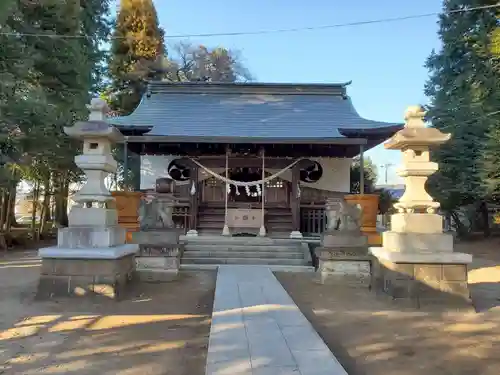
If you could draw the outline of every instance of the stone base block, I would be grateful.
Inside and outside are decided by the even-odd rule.
[[[198,235],[198,231],[194,229],[189,230],[186,234],[186,237],[197,237]]]
[[[136,266],[137,270],[152,270],[150,269],[159,270],[178,270],[180,266],[180,257],[175,256],[173,257],[149,257],[145,256],[143,257],[136,257]]]
[[[176,269],[167,270],[155,269],[138,269],[136,273],[138,279],[142,282],[158,283],[163,282],[167,282],[172,281],[177,279],[179,275],[179,271]]]
[[[131,254],[118,259],[75,259],[43,258],[40,277],[37,290],[36,298],[41,299],[64,296],[73,296],[80,297],[99,296],[114,299],[121,299],[125,294],[133,279],[135,268],[134,254]]]
[[[175,245],[179,243],[180,231],[174,228],[169,229],[146,231],[138,231],[132,233],[132,242],[142,245],[155,245],[159,246],[168,245]]]
[[[387,231],[382,234],[384,248],[390,251],[404,253],[427,252],[453,252],[453,235],[448,233],[402,233],[390,231]]]
[[[68,214],[69,227],[83,227],[87,226],[102,227],[109,227],[116,226],[118,222],[118,215],[116,209],[111,209],[92,207],[88,208],[84,207],[73,206],[70,211],[69,216]]]
[[[38,254],[41,258],[75,259],[118,259],[128,255],[135,254],[139,251],[139,246],[136,244],[126,244],[112,247],[88,248],[70,248],[58,246],[48,247],[39,249]]]
[[[74,227],[60,228],[58,231],[58,246],[65,248],[94,248],[118,246],[124,244],[126,240],[126,229],[118,226],[112,227]]]
[[[467,266],[468,262],[464,262],[466,257],[455,257],[448,255],[447,259],[443,255],[441,262],[435,262],[421,263],[425,258],[414,256],[413,261],[409,254],[405,254],[407,259],[402,257],[391,261],[389,256],[385,256],[384,249],[375,252],[372,248],[372,253],[375,257],[372,267],[372,288],[387,294],[396,299],[412,300],[418,306],[423,304],[448,303],[470,304],[470,294],[467,281]]]
[[[318,277],[318,281],[323,284],[329,284],[360,287],[358,286],[369,287],[371,281],[370,260],[366,259],[360,259],[356,260],[350,259],[342,260],[338,259],[332,260],[323,260],[319,259]]]
[[[293,231],[291,232],[289,237],[292,239],[302,239],[303,237],[302,233],[299,231]]]
[[[441,233],[443,232],[443,220],[442,216],[437,214],[417,213],[399,213],[391,215],[391,231],[395,232],[418,233],[426,233],[430,234]]]
[[[335,248],[331,248],[319,247],[315,249],[315,253],[318,259],[318,281],[323,284],[331,284],[353,286],[369,286],[371,281],[371,273],[370,268],[371,258],[367,253],[367,247]]]
[[[363,260],[369,259],[368,247],[364,246],[356,247],[341,247],[331,248],[323,246],[315,248],[315,254],[318,259],[323,260],[359,260],[360,258]]]
[[[361,234],[361,232],[348,232],[336,231],[333,233],[325,232],[322,238],[322,246],[326,248],[349,247],[361,247],[367,245],[367,237]]]

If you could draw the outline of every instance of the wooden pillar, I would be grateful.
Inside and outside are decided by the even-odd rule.
[[[364,149],[364,145],[361,144],[360,147],[360,156],[359,160],[360,164],[360,174],[359,179],[360,183],[359,192],[360,194],[364,194]]]
[[[133,191],[140,191],[141,177],[141,156],[137,154],[133,153],[132,154],[129,163],[131,169],[133,173],[133,180],[131,181],[132,185]]]
[[[123,178],[124,190],[127,191],[128,189],[128,136],[125,136],[124,139],[123,148],[124,146],[123,153]]]
[[[291,184],[292,184],[290,204],[291,204],[292,220],[293,231],[300,231],[300,201],[299,192],[300,170],[299,164],[292,167],[292,180]]]
[[[229,156],[231,152],[228,145],[226,148],[225,163],[225,177],[226,179],[224,195],[225,197],[225,208],[224,225],[222,233],[223,236],[230,236],[230,233],[228,225],[228,195],[229,185],[227,182],[228,176],[229,178],[228,171],[229,167],[228,162],[229,164]]]
[[[264,237],[262,236],[266,236],[265,219],[265,198],[266,188],[265,183],[262,183],[261,196],[261,225],[259,231],[259,236]],[[262,170],[261,179],[264,180],[265,178],[265,150],[263,146],[261,150],[262,166]]]
[[[199,198],[200,194],[199,189],[199,170],[197,166],[193,165],[190,171],[191,180],[190,191],[190,217],[189,230],[197,230],[197,225],[199,202]]]

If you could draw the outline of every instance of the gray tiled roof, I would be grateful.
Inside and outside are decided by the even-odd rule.
[[[135,111],[129,116],[109,118],[108,122],[123,129],[130,127],[147,127],[152,129],[146,135],[199,138],[207,137],[264,138],[310,139],[343,138],[342,130],[371,130],[387,128],[388,132],[397,124],[373,121],[361,118],[354,108],[350,100],[345,94],[345,85],[290,85],[268,84],[205,84],[177,85],[157,83],[150,85],[150,92],[143,99]]]

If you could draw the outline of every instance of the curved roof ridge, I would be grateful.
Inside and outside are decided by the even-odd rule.
[[[148,92],[151,94],[162,92],[189,93],[249,93],[253,94],[312,95],[316,94],[325,95],[347,96],[346,87],[352,83],[351,81],[340,83],[276,83],[254,82],[181,82],[159,81],[148,81]]]

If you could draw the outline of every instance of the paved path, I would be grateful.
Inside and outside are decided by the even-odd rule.
[[[207,361],[206,375],[348,375],[269,269],[263,266],[220,266],[218,270],[213,315]]]

